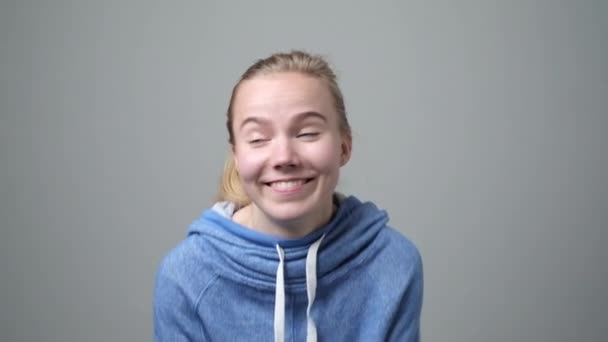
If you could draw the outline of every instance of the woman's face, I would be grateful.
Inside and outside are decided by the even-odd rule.
[[[332,198],[339,176],[339,170],[350,158],[351,140],[340,133],[338,118],[329,89],[322,80],[299,73],[285,72],[261,76],[242,82],[238,89],[233,106],[234,155],[236,167],[241,178],[244,190],[252,201],[252,209],[255,215],[261,215],[266,220],[283,227],[299,227],[325,223],[317,221],[332,210]]]

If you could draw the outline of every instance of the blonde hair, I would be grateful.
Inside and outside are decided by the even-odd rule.
[[[325,59],[318,55],[312,55],[303,51],[295,50],[285,53],[276,53],[266,58],[257,61],[247,69],[233,88],[228,108],[226,125],[228,132],[230,145],[234,148],[233,116],[233,106],[240,84],[244,81],[252,79],[258,76],[284,72],[297,72],[320,79],[326,83],[332,96],[339,121],[339,128],[343,136],[351,138],[351,129],[347,119],[343,95],[337,83],[337,77]],[[236,169],[233,152],[230,152],[226,160],[223,174],[218,193],[218,200],[234,202],[237,207],[248,205],[251,201],[243,190],[240,177]]]

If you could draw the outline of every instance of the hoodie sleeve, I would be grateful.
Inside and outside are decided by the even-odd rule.
[[[204,341],[202,330],[202,326],[195,309],[194,297],[175,280],[179,279],[174,276],[174,270],[165,262],[163,262],[157,274],[153,302],[153,311],[154,341],[158,342],[163,341]]]
[[[390,335],[388,341],[399,341],[416,342],[420,341],[420,320],[423,298],[423,269],[421,257],[417,250],[415,250],[414,257],[409,267],[410,280],[401,298],[400,305],[392,323]]]

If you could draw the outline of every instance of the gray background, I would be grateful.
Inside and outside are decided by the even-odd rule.
[[[184,236],[188,224],[212,202],[227,148],[224,115],[232,85],[244,69],[257,58],[279,50],[302,48],[328,56],[339,74],[354,132],[354,156],[343,172],[340,189],[377,202],[391,213],[391,223],[418,244],[425,262],[425,298],[422,327],[425,341],[605,341],[608,334],[607,253],[608,232],[608,1],[488,1],[302,2],[100,1],[13,1],[0,3],[0,341],[143,341],[151,339],[151,296],[155,270],[161,257]]]

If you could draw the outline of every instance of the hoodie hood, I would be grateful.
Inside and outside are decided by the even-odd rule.
[[[155,290],[155,340],[273,341],[295,340],[313,342],[319,337],[329,341],[419,341],[419,320],[422,302],[423,280],[421,259],[417,249],[406,237],[387,225],[388,215],[370,202],[363,203],[354,197],[337,197],[338,208],[329,223],[312,233],[299,239],[282,239],[256,232],[233,221],[234,205],[226,202],[218,203],[193,222],[189,229],[188,236],[165,257],[159,269]]]
[[[373,255],[367,251],[363,253],[386,224],[389,216],[370,202],[363,203],[353,196],[349,197],[338,197],[339,206],[330,222],[316,231],[304,237],[296,239],[282,239],[254,231],[233,221],[231,217],[234,212],[234,204],[227,202],[220,202],[202,213],[200,217],[191,224],[188,235],[200,235],[206,241],[205,248],[209,248],[220,260],[216,265],[218,273],[225,277],[265,290],[274,291],[277,278],[277,266],[280,261],[277,251],[277,244],[284,252],[284,271],[285,291],[297,293],[306,291],[306,260],[309,248],[313,243],[323,237],[317,253],[317,264],[316,275],[318,280],[329,281],[340,276]]]

